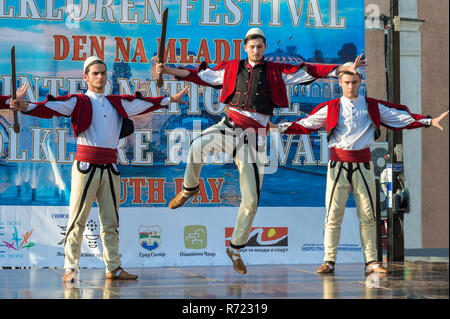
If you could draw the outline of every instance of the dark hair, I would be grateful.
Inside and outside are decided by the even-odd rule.
[[[106,65],[103,61],[97,60],[96,60],[92,62],[86,66],[84,74],[85,72],[86,76],[89,72],[89,70],[92,65],[99,64],[103,64],[105,67],[107,71],[107,67]]]
[[[264,44],[266,44],[266,40],[265,37],[259,34],[254,34],[247,36],[244,40],[244,45],[246,45],[248,41],[260,38],[263,39]]]

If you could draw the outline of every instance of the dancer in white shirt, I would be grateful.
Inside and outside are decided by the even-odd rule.
[[[373,272],[386,273],[387,269],[377,262],[375,206],[375,182],[370,147],[380,135],[380,125],[396,130],[434,126],[443,129],[438,123],[447,115],[448,111],[433,119],[429,117],[411,113],[406,106],[373,99],[357,95],[361,84],[361,77],[359,73],[344,72],[339,75],[339,83],[343,92],[343,97],[325,102],[315,108],[308,117],[292,122],[281,123],[277,125],[271,124],[271,128],[279,128],[281,134],[308,134],[326,126],[328,134],[328,146],[330,150],[330,160],[328,165],[326,195],[326,211],[324,241],[325,254],[323,263],[316,271],[320,273],[334,273],[341,228],[346,203],[351,192],[353,192],[360,224],[360,236],[366,265],[365,272],[369,273]]]
[[[97,57],[93,56],[84,61],[83,78],[88,86],[87,94],[77,94],[59,97],[48,96],[46,102],[30,103],[25,101],[26,86],[19,88],[16,100],[10,100],[10,109],[21,111],[25,114],[43,118],[50,118],[54,116],[60,116],[71,117],[72,126],[77,139],[77,150],[75,160],[72,167],[72,173],[69,218],[66,234],[64,267],[66,271],[62,281],[73,282],[78,278],[79,261],[81,250],[81,245],[86,222],[95,199],[98,203],[101,228],[101,238],[103,245],[103,258],[106,269],[105,279],[121,279],[130,280],[137,279],[136,275],[130,274],[121,268],[121,263],[119,253],[119,237],[118,233],[119,221],[120,175],[117,164],[117,147],[119,139],[131,134],[134,129],[130,117],[153,111],[166,106],[171,102],[187,104],[182,98],[188,88],[171,97],[144,97],[138,93],[134,96],[105,96],[104,92],[107,79],[107,69],[105,63]],[[0,108],[5,108],[9,101],[8,97],[0,99]]]
[[[201,135],[192,141],[189,151],[182,191],[175,196],[169,204],[169,208],[175,209],[181,206],[199,191],[199,177],[201,172],[203,156],[213,151],[222,152],[233,158],[239,170],[240,180],[241,202],[230,244],[226,252],[232,261],[234,269],[241,274],[245,274],[247,269],[240,255],[240,249],[246,246],[258,205],[263,177],[263,172],[268,124],[275,108],[284,108],[289,106],[286,90],[286,85],[300,84],[307,85],[319,78],[333,77],[345,70],[353,70],[365,62],[360,55],[351,66],[344,67],[337,65],[313,64],[303,63],[295,65],[265,61],[266,39],[262,30],[258,28],[251,28],[244,37],[244,49],[248,55],[247,59],[226,61],[211,69],[203,62],[197,70],[173,68],[158,63],[156,71],[172,75],[181,80],[215,88],[222,89],[220,101],[226,105],[226,115],[219,123],[204,130]]]

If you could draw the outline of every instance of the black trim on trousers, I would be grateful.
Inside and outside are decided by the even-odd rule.
[[[254,171],[255,177],[255,181],[257,193],[258,202],[257,205],[259,205],[260,193],[260,179],[257,165],[255,164],[257,163],[252,163],[252,166]],[[237,249],[245,248],[244,247],[248,244],[238,245],[234,245],[230,240],[230,247]]]
[[[334,182],[334,183],[331,194],[325,222],[326,223],[328,218],[329,212],[331,206],[331,202],[333,198],[334,192],[337,185],[338,180],[340,176],[341,170],[343,169],[348,172],[347,173],[347,177],[346,178],[349,183],[351,187],[353,193],[353,187],[352,178],[353,172],[358,171],[360,172],[362,178],[369,197],[370,202],[372,211],[372,215],[374,219],[376,218],[375,213],[375,209],[371,192],[367,182],[361,170],[360,163],[355,163],[357,168],[353,169],[353,163],[349,162],[340,162],[341,165],[340,165],[338,173]],[[344,163],[348,163],[348,168],[344,168]],[[367,162],[363,163],[365,165],[366,163]],[[336,163],[331,163],[334,164]],[[369,168],[370,170],[370,165]]]
[[[260,192],[260,179],[257,165],[255,164],[257,163],[252,163],[253,168],[255,176],[255,181],[257,192],[258,200],[258,204],[259,206]]]
[[[186,191],[189,191],[190,192],[195,190],[199,188],[199,185],[195,186],[197,187],[190,188],[186,187],[183,185],[182,184],[182,189]]]
[[[353,173],[356,169],[353,169],[353,163],[349,162],[348,161],[348,166],[346,169],[344,166],[344,168],[347,172],[347,176],[346,178],[352,189],[353,189],[353,185],[352,181]]]
[[[190,143],[190,147],[191,146],[193,142],[199,138],[202,138],[208,135],[215,134],[219,132],[222,135],[226,135],[226,134],[225,130],[221,129],[217,129],[209,132],[203,133],[202,133],[198,136],[193,139]]]
[[[329,203],[326,216],[325,223],[326,224],[328,219],[329,213],[331,207],[332,199],[333,201],[334,192],[336,187],[341,173],[343,168],[343,162],[340,162],[340,166],[332,188],[332,193],[331,191]],[[331,164],[330,167],[331,169]]]
[[[371,192],[367,182],[366,181],[359,165],[359,162],[358,164],[357,171],[358,169],[360,173],[367,191],[369,197],[372,210],[372,214],[375,220],[376,217],[375,214],[375,210],[374,206]]]
[[[110,188],[111,193],[115,211],[117,222],[117,227],[119,227],[119,215],[117,207],[117,202],[114,189],[114,185],[110,169],[107,170],[108,173]],[[118,230],[116,227],[116,231],[118,234]]]
[[[243,248],[248,244],[239,245],[235,245],[231,243],[231,240],[230,242],[230,247],[232,248],[239,249]]]
[[[222,121],[224,125],[228,127],[229,128],[233,129],[236,127],[232,125],[231,126],[230,120],[227,114],[223,119]]]
[[[97,168],[98,167],[94,166],[91,171],[84,189],[83,192],[81,200],[79,204],[78,210],[76,216],[73,221],[66,233],[66,242],[67,244],[67,239],[72,230],[73,230],[74,226],[78,219],[85,201],[86,200],[86,196],[88,191],[94,175]]]

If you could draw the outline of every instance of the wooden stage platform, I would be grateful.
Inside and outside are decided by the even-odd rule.
[[[315,270],[320,265],[248,265],[248,274],[244,275],[237,274],[230,266],[139,268],[127,268],[126,270],[139,276],[138,281],[108,281],[104,279],[104,269],[80,269],[80,282],[73,284],[64,284],[61,280],[64,269],[0,269],[0,299],[165,299],[179,299],[183,300],[210,299],[244,300],[253,299],[371,299],[449,299],[449,267],[448,260],[412,260],[399,263],[389,263],[390,274],[385,275],[373,274],[365,276],[363,263],[347,264],[336,264],[336,274],[318,275]]]

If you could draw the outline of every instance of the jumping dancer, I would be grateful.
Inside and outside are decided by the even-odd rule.
[[[240,256],[240,249],[246,246],[258,205],[263,177],[263,162],[266,145],[266,136],[269,120],[275,108],[285,108],[289,106],[285,85],[310,84],[318,78],[333,77],[345,70],[351,71],[363,64],[362,56],[358,57],[353,65],[345,67],[334,65],[319,65],[302,63],[295,65],[265,61],[266,39],[262,29],[252,28],[247,33],[244,40],[244,49],[249,58],[241,60],[232,60],[218,64],[214,69],[209,68],[206,63],[202,62],[197,70],[171,68],[163,64],[157,64],[156,72],[174,75],[178,79],[222,90],[220,101],[226,105],[226,115],[219,123],[204,130],[199,137],[193,140],[190,146],[182,191],[174,197],[169,204],[170,208],[175,209],[181,206],[199,191],[199,180],[203,156],[213,151],[223,152],[233,157],[239,171],[240,179],[241,202],[230,244],[226,251],[238,273],[243,274],[247,272],[246,267]]]

